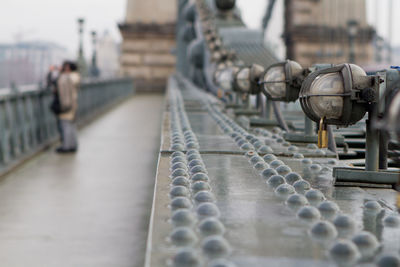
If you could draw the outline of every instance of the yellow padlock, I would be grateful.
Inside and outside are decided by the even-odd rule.
[[[397,206],[398,212],[400,212],[400,192],[398,192],[397,197],[397,204],[396,202]]]
[[[217,93],[217,97],[220,99],[223,98],[224,94],[224,91],[222,89],[218,89]]]
[[[324,122],[324,118],[321,118],[319,125],[318,136],[318,147],[321,148],[327,148],[328,146],[328,133],[326,129],[326,125]]]

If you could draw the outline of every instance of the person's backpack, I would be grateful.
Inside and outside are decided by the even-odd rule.
[[[50,106],[50,110],[55,114],[57,115],[62,113],[61,108],[61,106],[59,98],[57,91],[54,95],[53,101],[52,102]]]

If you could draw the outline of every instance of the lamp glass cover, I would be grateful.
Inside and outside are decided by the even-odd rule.
[[[233,74],[233,70],[230,68],[226,68],[220,72],[218,79],[218,82],[222,89],[228,91],[232,90],[232,84]]]
[[[344,93],[344,85],[342,77],[340,73],[327,73],[329,74],[320,75],[312,82],[309,93],[311,95],[309,99],[310,105],[315,114],[320,118],[324,117],[328,119],[338,119],[342,116],[343,110],[343,96],[333,96],[331,95],[342,94]]]
[[[251,86],[250,81],[250,69],[248,68],[244,68],[238,72],[236,78],[237,85],[238,85],[241,91],[247,92],[249,91]]]
[[[284,66],[275,66],[277,67],[273,67],[268,70],[264,77],[264,88],[268,93],[270,95],[274,98],[278,98],[285,97],[286,95],[286,78]]]

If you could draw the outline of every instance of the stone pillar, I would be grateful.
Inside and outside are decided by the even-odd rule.
[[[175,57],[172,53],[175,47],[175,26],[177,5],[176,0],[128,0],[127,7],[126,19],[124,23],[119,25],[123,40],[122,46],[121,67],[122,74],[134,78],[136,90],[141,91],[161,91],[165,89],[167,78],[174,71],[175,65]]]
[[[342,63],[349,62],[349,55],[350,45],[347,25],[350,20],[356,21],[358,26],[358,30],[354,40],[355,42],[355,63],[366,67],[373,59],[373,49],[372,42],[374,35],[374,29],[367,24],[366,13],[366,0],[285,0],[285,27],[284,38],[287,50],[287,58],[298,61],[304,68],[316,63]]]

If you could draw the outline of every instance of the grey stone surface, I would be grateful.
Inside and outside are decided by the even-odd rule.
[[[28,266],[32,267],[55,266],[59,267],[84,266],[103,267],[116,266],[143,266],[146,239],[152,200],[159,144],[160,126],[163,95],[137,95],[107,113],[79,132],[80,149],[76,155],[59,155],[50,150],[33,159],[11,174],[0,180],[0,266],[17,267]]]

